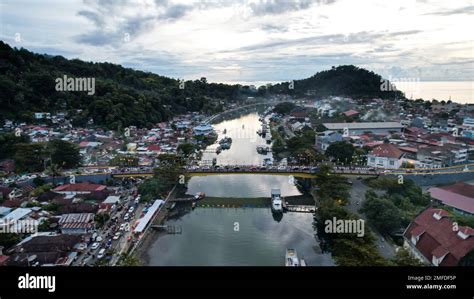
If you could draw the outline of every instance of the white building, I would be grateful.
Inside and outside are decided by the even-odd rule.
[[[385,143],[375,147],[367,156],[367,165],[371,167],[382,168],[396,169],[401,167],[402,162],[403,152],[398,149],[394,144]]]

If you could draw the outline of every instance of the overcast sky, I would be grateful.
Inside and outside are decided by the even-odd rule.
[[[0,5],[0,39],[15,47],[23,47],[35,52],[44,53],[89,61],[111,62],[176,78],[195,79],[205,76],[212,82],[284,81],[308,77],[321,70],[344,64],[353,64],[379,73],[388,78],[409,78],[423,80],[473,80],[474,53],[473,28],[474,0],[356,0],[286,0],[248,1],[228,0],[180,1],[164,0],[132,1],[120,0],[84,1],[48,0],[37,1],[1,0]]]

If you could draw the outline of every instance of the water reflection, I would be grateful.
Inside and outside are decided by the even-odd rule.
[[[295,248],[300,258],[304,258],[308,265],[334,265],[330,255],[321,253],[313,226],[313,215],[308,213],[296,213],[272,214],[270,207],[271,188],[279,188],[283,197],[302,195],[290,178],[285,176],[229,174],[225,175],[192,177],[187,184],[187,194],[193,194],[200,192],[206,193],[206,199],[198,203],[198,208],[192,209],[190,204],[178,204],[166,224],[182,226],[182,234],[176,235],[163,234],[153,242],[146,252],[146,259],[148,265],[201,266],[283,266],[286,248]],[[265,157],[271,157],[271,153],[264,156],[257,154],[256,146],[266,144],[265,140],[255,133],[262,127],[257,114],[253,113],[233,120],[224,121],[214,126],[219,135],[219,140],[227,136],[233,139],[231,149],[222,151],[219,155],[204,152],[202,160],[211,160],[216,157],[218,164],[235,164],[260,165]]]

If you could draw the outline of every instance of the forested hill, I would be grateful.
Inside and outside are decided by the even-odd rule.
[[[384,81],[381,76],[367,70],[351,65],[346,65],[342,66],[334,67],[332,69],[320,72],[309,78],[300,80],[293,81],[293,89],[289,88],[289,83],[281,83],[268,88],[271,93],[289,94],[300,95],[309,94],[317,96],[346,96],[356,98],[374,98],[374,97],[386,99],[402,98],[405,95],[399,91],[384,91],[381,87]]]
[[[155,123],[167,120],[170,116],[187,111],[198,111],[212,113],[222,110],[221,100],[235,101],[241,92],[247,90],[237,85],[231,85],[208,83],[205,78],[193,81],[186,81],[182,89],[178,80],[147,72],[139,71],[108,63],[99,63],[85,62],[77,59],[69,60],[59,56],[39,55],[24,49],[13,48],[0,40],[0,123],[5,119],[22,120],[31,120],[35,112],[69,111],[74,116],[73,125],[85,125],[89,119],[93,119],[95,124],[114,129],[118,129],[131,125],[142,127],[148,127]],[[89,95],[85,92],[56,92],[56,79],[65,76],[76,78],[95,78],[95,95]],[[82,109],[82,113],[77,113],[77,109]]]

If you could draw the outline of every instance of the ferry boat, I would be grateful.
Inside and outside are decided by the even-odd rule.
[[[203,192],[199,192],[195,194],[194,199],[196,200],[200,200],[205,198],[205,193]]]
[[[297,253],[295,249],[288,249],[286,250],[285,261],[285,266],[293,267],[297,266],[301,266],[300,265],[298,258]]]
[[[271,206],[272,212],[277,213],[283,213],[282,199],[281,198],[280,189],[272,189],[271,192]]]

